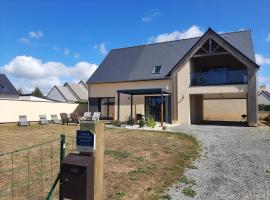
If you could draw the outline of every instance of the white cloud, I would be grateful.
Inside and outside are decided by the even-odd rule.
[[[266,85],[267,88],[270,89],[270,77],[264,76],[259,76],[258,79],[259,86],[264,85]]]
[[[19,39],[19,42],[24,43],[25,43],[25,44],[30,42],[31,41],[27,38],[23,37]]]
[[[78,62],[75,66],[68,69],[69,71],[67,72],[78,80],[82,80],[86,81],[94,73],[98,66],[95,64],[93,64],[83,61],[79,62]]]
[[[26,92],[31,92],[36,86],[41,88],[43,92],[47,93],[54,85],[60,85],[67,81],[80,80],[86,81],[94,72],[98,67],[96,64],[92,64],[84,61],[78,63],[73,66],[69,67],[59,62],[42,62],[41,60],[34,58],[30,56],[17,56],[7,64],[0,68],[1,71],[9,76],[17,88],[22,88]]]
[[[79,57],[80,59],[80,54],[79,53],[75,53],[74,56],[74,58],[78,59]]]
[[[270,32],[267,36],[266,41],[269,42],[270,42]]]
[[[98,49],[100,53],[104,55],[108,53],[108,51],[106,47],[106,45],[109,43],[103,42],[101,43],[97,45],[96,44],[94,48]]]
[[[152,37],[148,40],[148,43],[158,43],[167,41],[171,41],[176,40],[190,38],[202,36],[204,32],[203,29],[195,25],[192,25],[191,27],[185,30],[181,31],[177,31],[177,30],[173,32],[169,33],[165,33]]]
[[[148,11],[146,15],[143,17],[142,16],[142,21],[145,22],[150,22],[151,21],[162,13],[159,9],[153,9],[149,11]]]
[[[70,53],[69,49],[67,48],[62,49],[64,50],[64,55],[69,55]]]
[[[255,55],[256,61],[256,63],[259,65],[269,65],[270,63],[270,57],[265,57],[261,54],[257,54]]]
[[[54,46],[51,48],[55,51],[58,51],[59,49],[59,47],[55,46]]]
[[[43,37],[44,35],[42,31],[31,31],[27,34],[29,35],[25,37],[21,37],[19,40],[19,42],[24,43],[28,43],[32,40],[30,39],[39,39]]]
[[[258,78],[258,82],[261,83],[270,82],[270,77],[260,76]]]
[[[44,35],[42,31],[31,31],[30,30],[29,35],[30,38],[34,38],[38,39],[43,37]]]

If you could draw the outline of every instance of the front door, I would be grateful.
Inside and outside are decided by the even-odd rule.
[[[161,119],[160,115],[161,113],[161,97],[159,96],[146,96],[145,99],[145,114],[147,118],[149,116],[153,117],[156,121],[160,121]],[[165,106],[166,96],[164,96],[163,101],[163,118],[165,121],[166,114],[166,110]]]

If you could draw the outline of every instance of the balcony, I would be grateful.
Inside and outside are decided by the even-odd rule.
[[[191,86],[200,86],[217,85],[221,85],[240,84],[246,84],[247,82],[247,71],[245,70],[228,70],[226,71],[215,71],[203,72],[197,72],[191,73],[191,77],[190,75],[191,81]]]

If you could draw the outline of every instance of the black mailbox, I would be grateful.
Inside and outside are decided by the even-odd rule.
[[[94,160],[93,156],[89,155],[85,155],[70,153],[64,160],[62,163],[61,173],[62,193],[64,198],[66,198],[74,200],[91,200],[93,199],[93,195],[94,173]]]

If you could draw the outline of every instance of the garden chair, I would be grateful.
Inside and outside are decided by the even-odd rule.
[[[61,117],[62,124],[66,124],[65,123],[68,125],[69,119],[66,113],[60,113],[60,117]]]
[[[27,116],[25,115],[19,115],[19,119],[18,124],[20,126],[29,126],[30,124],[29,120],[28,122],[27,120]]]
[[[91,112],[84,112],[83,118],[82,116],[80,119],[82,121],[87,120],[91,120]]]
[[[43,115],[39,115],[40,123],[42,125],[47,125],[49,123],[47,119],[46,115],[42,114]]]
[[[77,113],[71,113],[70,115],[71,117],[69,122],[72,123],[80,124],[79,123],[79,118]]]
[[[61,124],[62,123],[60,119],[58,118],[57,114],[51,114],[51,122],[54,124]]]
[[[94,112],[92,117],[92,121],[99,121],[100,115],[102,115],[98,112]]]

